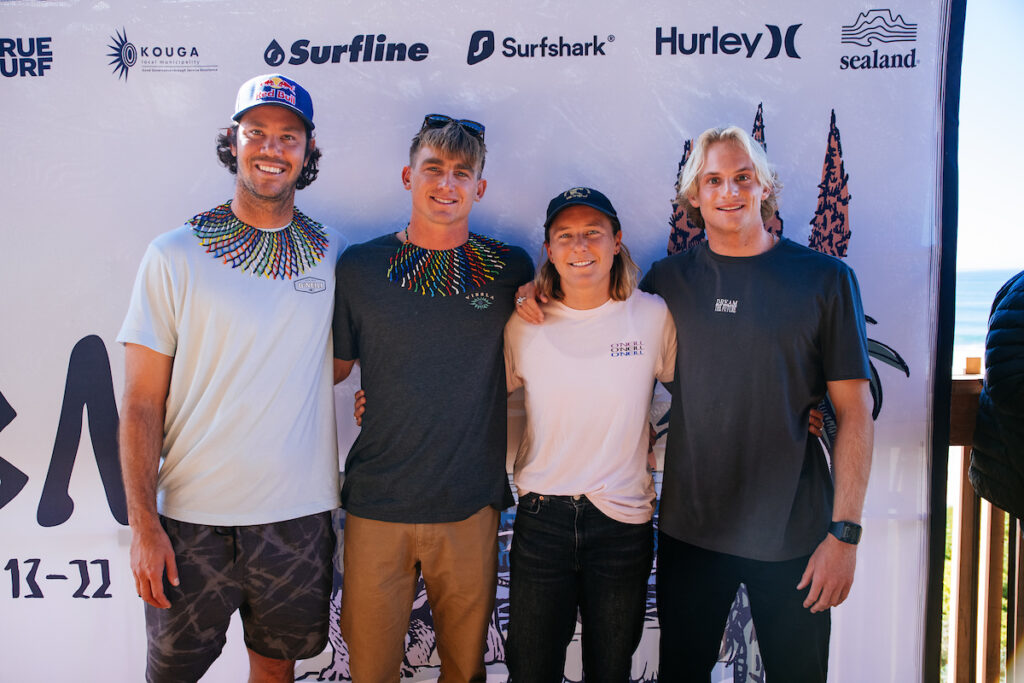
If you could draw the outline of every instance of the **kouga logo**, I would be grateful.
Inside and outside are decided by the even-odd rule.
[[[493,295],[481,292],[477,292],[466,296],[465,298],[473,308],[480,310],[484,310],[490,307],[494,303],[495,299]]]
[[[655,27],[655,54],[688,55],[722,54],[727,55],[743,54],[747,59],[752,58],[761,44],[764,33],[760,32],[752,35],[747,33],[723,32],[717,25],[712,27],[710,32],[697,32],[687,33],[674,26],[669,28]],[[778,25],[766,24],[771,42],[763,59],[774,59],[784,52],[788,58],[800,59],[795,42],[797,31],[803,24],[790,25],[783,31]]]
[[[859,14],[852,24],[842,27],[841,43],[869,47],[876,43],[885,44],[917,41],[917,24],[907,22],[899,13],[894,16],[891,9],[874,9]],[[840,57],[840,70],[908,68],[916,68],[918,64],[915,47],[905,53],[901,51],[888,52],[875,48],[870,52],[857,55],[848,54]]]
[[[342,61],[355,62],[383,62],[424,61],[429,55],[429,46],[421,41],[409,44],[403,42],[389,42],[385,33],[355,35],[349,43],[343,43],[311,46],[311,41],[307,39],[296,40],[290,45],[288,63],[296,66],[310,62],[314,64],[337,63]],[[283,64],[287,55],[277,40],[273,39],[264,52],[264,60],[271,68]]]
[[[53,58],[51,43],[52,37],[31,37],[27,38],[0,38],[0,72],[5,77],[44,76],[46,71],[51,69]]]
[[[501,55],[507,58],[582,57],[605,56],[606,44],[615,41],[615,35],[608,35],[602,41],[595,33],[590,40],[573,42],[560,35],[555,39],[544,36],[534,42],[522,40],[513,36],[508,36],[502,39]],[[490,30],[477,30],[472,34],[467,53],[467,65],[475,65],[491,57],[496,49],[496,41],[494,32]]]
[[[294,287],[296,291],[312,294],[322,292],[326,290],[326,282],[319,278],[311,277],[307,277],[294,281]]]
[[[107,46],[112,51],[105,55],[112,59],[108,64],[113,67],[112,72],[120,79],[127,80],[130,69],[138,65],[143,72],[210,72],[217,71],[217,66],[201,62],[199,50],[196,45],[172,44],[150,44],[137,46],[127,38],[126,30],[122,28],[109,38],[113,42]]]

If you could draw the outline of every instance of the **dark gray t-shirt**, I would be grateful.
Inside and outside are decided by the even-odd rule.
[[[487,505],[500,509],[512,504],[505,467],[507,432],[506,384],[503,356],[503,329],[514,308],[515,289],[532,278],[532,261],[522,249],[474,234],[463,248],[435,252],[401,243],[392,233],[346,249],[337,266],[333,337],[335,358],[360,360],[362,386],[369,403],[362,429],[347,458],[341,504],[352,514],[375,520],[406,523],[439,523],[463,520]]]
[[[781,561],[810,554],[827,533],[833,498],[832,479],[817,439],[807,433],[809,412],[825,394],[826,381],[869,378],[865,321],[854,271],[838,260],[783,239],[770,250],[754,257],[727,257],[713,253],[706,242],[655,263],[640,286],[666,300],[678,328],[677,376],[673,389],[659,525],[670,536],[710,550],[763,561]]]

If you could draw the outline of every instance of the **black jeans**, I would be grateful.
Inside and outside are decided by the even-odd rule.
[[[647,587],[653,556],[653,524],[626,524],[607,517],[584,496],[552,496],[529,493],[520,497],[510,555],[510,615],[506,656],[511,681],[518,683],[562,683],[567,647],[575,632],[577,608],[582,618],[583,671],[588,683],[629,681],[631,659],[642,635]]]
[[[830,610],[813,614],[802,605],[809,589],[795,590],[810,556],[779,562],[757,561],[703,549],[658,532],[657,600],[661,631],[659,681],[708,683],[717,659],[729,611],[741,582],[747,586],[754,626],[767,680],[794,683],[825,682],[827,674],[830,627]]]

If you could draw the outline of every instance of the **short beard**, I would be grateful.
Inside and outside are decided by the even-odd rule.
[[[286,204],[294,204],[294,198],[296,190],[296,184],[294,183],[282,189],[281,192],[275,195],[264,195],[259,193],[247,177],[240,174],[237,177],[237,183],[243,190],[255,200],[261,202],[279,206]]]

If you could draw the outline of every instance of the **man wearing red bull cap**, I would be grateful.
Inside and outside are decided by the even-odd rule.
[[[250,681],[293,681],[295,660],[319,654],[327,642],[334,539],[330,511],[339,505],[331,356],[328,348],[336,260],[345,243],[340,234],[311,219],[294,207],[295,192],[316,180],[319,155],[313,139],[313,106],[308,92],[295,81],[277,74],[251,78],[238,91],[232,124],[218,139],[218,157],[237,178],[233,199],[154,239],[143,258],[119,340],[126,346],[126,380],[121,418],[121,452],[132,536],[131,565],[138,593],[145,603],[148,642],[147,681],[198,681],[221,652],[232,613],[240,612],[250,664]]]

